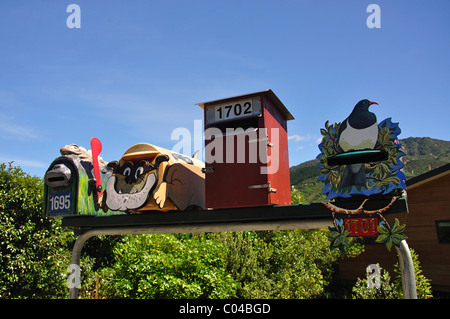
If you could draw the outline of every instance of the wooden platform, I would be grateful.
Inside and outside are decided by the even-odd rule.
[[[82,231],[97,228],[150,227],[161,228],[165,231],[174,229],[169,232],[186,232],[256,230],[325,228],[332,225],[332,214],[322,203],[310,203],[312,204],[288,205],[279,205],[256,207],[222,209],[212,210],[199,210],[167,212],[151,212],[139,214],[128,214],[109,216],[74,216],[62,218],[62,226],[76,228]],[[405,198],[399,198],[385,214],[406,214],[408,210]],[[380,208],[389,203],[391,199],[371,199],[364,207],[369,210]],[[358,207],[362,201],[348,200],[344,202],[334,203],[350,209]]]

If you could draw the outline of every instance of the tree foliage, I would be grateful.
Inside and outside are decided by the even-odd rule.
[[[388,271],[380,267],[380,288],[371,287],[370,289],[367,284],[368,277],[364,278],[365,279],[358,278],[356,283],[352,290],[352,299],[403,299],[402,279],[400,266],[398,262],[394,266],[394,271],[395,277],[392,279]],[[432,293],[430,280],[423,275],[420,263],[418,258],[418,254],[412,249],[410,249],[411,254],[414,266],[415,277],[417,293],[417,299],[428,299],[433,297]]]
[[[62,229],[58,220],[47,219],[43,218],[43,184],[39,178],[32,177],[11,164],[0,164],[0,298],[58,298],[67,295],[67,289],[65,285],[65,268],[69,265],[70,257],[68,245],[73,238],[69,232]]]
[[[227,298],[234,297],[237,284],[230,275],[226,272],[221,245],[211,240],[198,240],[194,238],[178,239],[175,235],[163,234],[149,234],[136,236],[127,235],[125,241],[117,245],[114,250],[116,261],[110,270],[101,291],[105,297],[114,298],[140,298],[144,299],[151,298]]]
[[[331,252],[328,248],[327,230],[295,230],[293,231],[252,231],[194,234],[159,234],[126,236],[126,240],[115,247],[114,252],[116,258],[111,268],[102,268],[102,280],[98,294],[99,297],[108,298],[262,298],[315,298],[323,296],[334,275],[333,266],[342,255],[337,251]]]

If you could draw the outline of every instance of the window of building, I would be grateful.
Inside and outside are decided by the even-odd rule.
[[[439,243],[450,243],[450,220],[445,220],[447,221],[436,221],[437,234]]]

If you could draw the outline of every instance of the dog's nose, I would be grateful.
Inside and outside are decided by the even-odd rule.
[[[125,179],[126,183],[128,184],[132,184],[136,182],[136,178],[133,176],[127,176]]]

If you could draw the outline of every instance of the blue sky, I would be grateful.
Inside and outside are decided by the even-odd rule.
[[[450,101],[450,24],[448,18],[449,0],[421,1],[410,0],[384,1],[317,0],[293,1],[233,1],[198,0],[168,1],[1,0],[0,5],[0,162],[13,161],[28,173],[41,177],[64,145],[74,143],[89,149],[90,137],[98,137],[103,143],[102,157],[107,161],[118,160],[129,147],[142,141],[170,149],[179,141],[170,140],[172,131],[180,126],[194,131],[194,121],[203,119],[203,111],[196,103],[264,90],[272,89],[295,117],[288,125],[290,166],[315,158],[319,152],[317,145],[325,121],[341,122],[360,99],[367,98],[380,104],[374,111],[380,121],[390,116],[403,129],[400,138],[426,136],[450,141],[449,117]],[[73,2],[81,8],[81,28],[68,28],[66,7]],[[381,28],[368,28],[366,7],[372,3],[378,4],[381,10]]]

